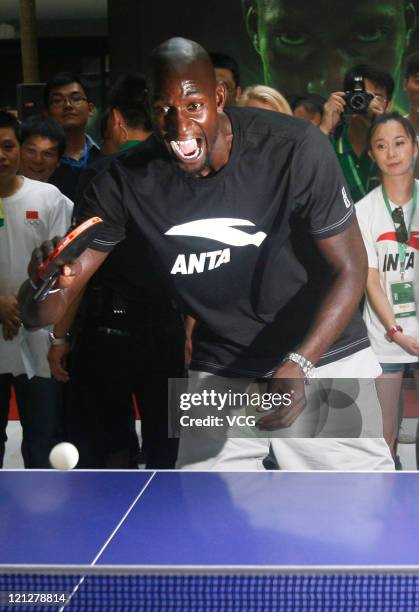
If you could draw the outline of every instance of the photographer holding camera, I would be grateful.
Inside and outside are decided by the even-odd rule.
[[[352,68],[345,74],[342,91],[332,93],[325,105],[320,129],[327,135],[331,137],[352,198],[354,202],[358,201],[379,184],[380,180],[378,171],[375,162],[368,156],[367,135],[370,127],[375,117],[391,110],[394,82],[392,76],[387,72],[379,68],[365,64],[360,64]]]

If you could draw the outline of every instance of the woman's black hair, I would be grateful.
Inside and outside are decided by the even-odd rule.
[[[403,117],[400,113],[394,111],[394,112],[387,113],[380,115],[375,119],[370,128],[367,137],[367,143],[368,149],[371,149],[372,138],[376,130],[380,125],[384,125],[390,121],[396,121],[401,124],[407,134],[413,142],[417,142],[417,136],[415,130],[412,125],[407,118]]]

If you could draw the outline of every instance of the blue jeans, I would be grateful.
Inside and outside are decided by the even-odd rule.
[[[14,386],[19,414],[23,432],[22,453],[25,467],[41,469],[50,467],[48,458],[51,448],[62,439],[62,384],[51,378],[34,377],[30,379],[25,375],[14,376],[10,374],[0,374],[0,466],[2,468],[7,438],[6,431],[11,393],[11,387]]]
[[[405,366],[408,365],[411,370],[414,370],[419,369],[419,362],[412,362],[408,364],[402,363],[380,363],[381,368],[382,366],[383,373],[393,373],[400,372],[404,370],[405,370]]]

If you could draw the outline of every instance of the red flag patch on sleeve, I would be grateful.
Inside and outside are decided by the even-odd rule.
[[[39,217],[39,212],[37,211],[26,211],[26,219],[38,219]]]

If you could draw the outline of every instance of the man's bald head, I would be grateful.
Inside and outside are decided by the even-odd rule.
[[[172,38],[160,45],[153,51],[151,62],[153,73],[152,83],[153,87],[153,111],[156,128],[172,157],[183,171],[199,176],[205,176],[212,172],[217,171],[226,164],[229,158],[231,146],[231,125],[227,117],[223,115],[226,93],[224,84],[216,81],[213,65],[206,51],[198,43],[182,38]]]
[[[163,77],[169,74],[177,74],[184,75],[189,70],[194,70],[199,69],[201,76],[208,80],[208,84],[215,87],[215,74],[212,62],[208,54],[203,47],[194,41],[179,37],[173,37],[162,43],[154,49],[151,56],[152,78],[154,83]]]

